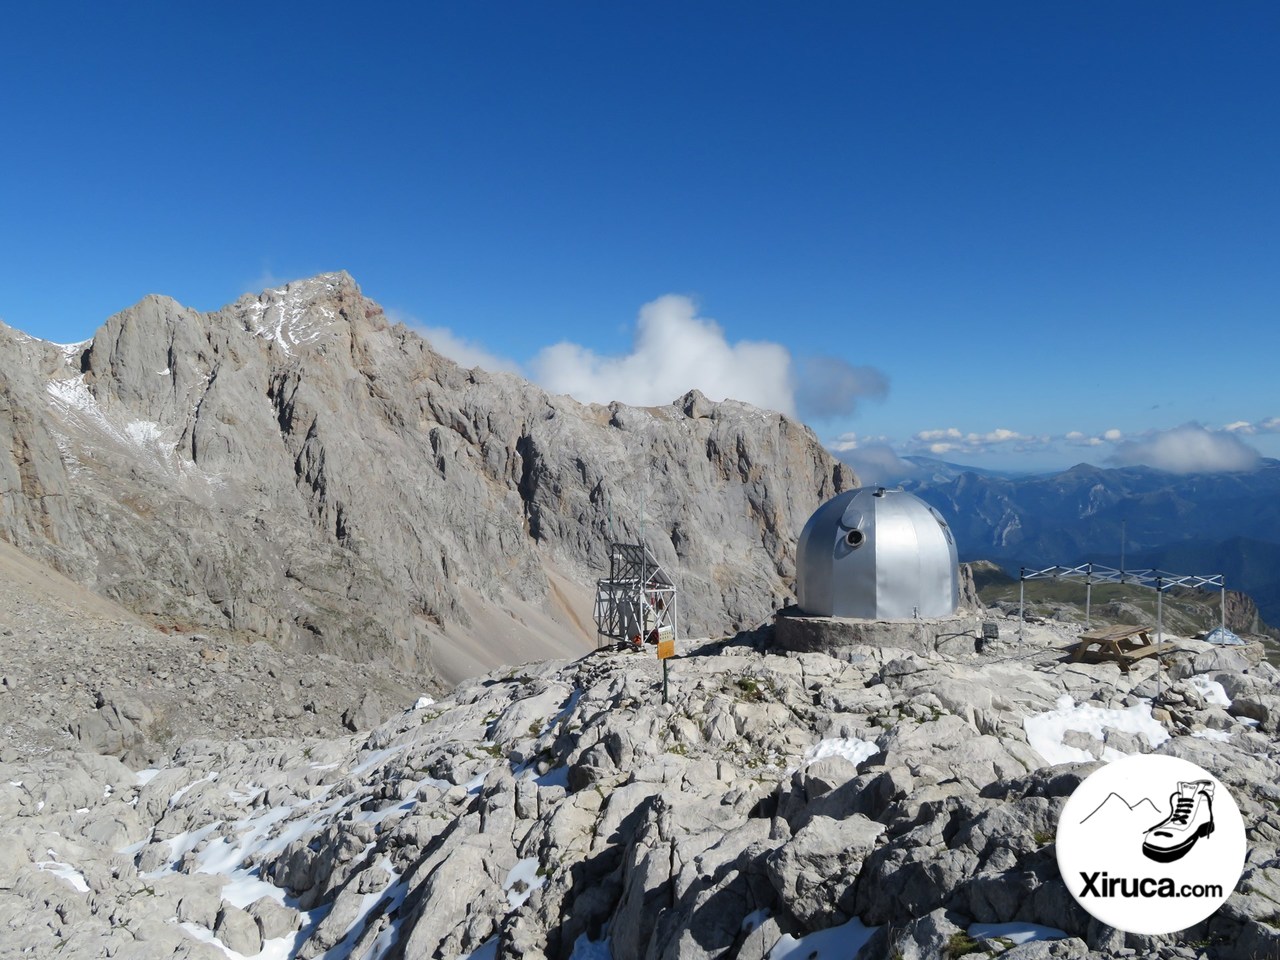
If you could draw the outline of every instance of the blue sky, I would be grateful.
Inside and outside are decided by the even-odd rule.
[[[86,338],[108,315],[155,291],[207,310],[254,290],[324,271],[346,268],[372,297],[458,355],[506,366],[588,399],[670,400],[688,385],[790,409],[846,454],[926,453],[1001,469],[1144,461],[1166,466],[1238,466],[1254,452],[1280,457],[1280,392],[1274,384],[1280,320],[1280,7],[1273,3],[920,3],[449,4],[445,5],[27,4],[9,13],[1,65],[6,139],[0,158],[0,318],[32,334],[63,342]]]

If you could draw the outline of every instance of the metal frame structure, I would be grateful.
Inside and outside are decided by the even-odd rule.
[[[1048,579],[1082,582],[1086,583],[1086,630],[1091,624],[1091,591],[1093,583],[1110,583],[1131,584],[1157,590],[1157,642],[1163,642],[1163,618],[1162,599],[1164,591],[1176,587],[1186,587],[1194,589],[1217,589],[1221,591],[1221,625],[1225,630],[1226,592],[1224,575],[1180,575],[1154,569],[1124,570],[1097,564],[1088,563],[1072,567],[1056,566],[1030,571],[1024,567],[1020,569],[1019,596],[1019,638],[1023,634],[1026,581]]]
[[[647,640],[676,639],[678,632],[678,598],[676,586],[645,545],[616,543],[611,544],[609,577],[598,580],[594,611],[594,617],[597,627],[597,650],[605,637],[639,646]]]

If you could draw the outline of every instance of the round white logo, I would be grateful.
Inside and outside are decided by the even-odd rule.
[[[1222,783],[1197,765],[1176,757],[1148,754],[1125,757],[1098,769],[1077,787],[1061,813],[1056,836],[1057,860],[1062,877],[1075,900],[1095,918],[1121,931],[1157,935],[1183,930],[1203,920],[1219,908],[1233,890],[1242,872],[1246,848],[1244,825],[1236,803]]]

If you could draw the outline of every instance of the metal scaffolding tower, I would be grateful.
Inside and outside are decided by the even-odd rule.
[[[642,544],[612,543],[610,550],[609,577],[597,581],[594,617],[597,627],[597,648],[605,637],[639,646],[644,643],[676,638],[678,627],[678,601],[676,587],[649,550]]]

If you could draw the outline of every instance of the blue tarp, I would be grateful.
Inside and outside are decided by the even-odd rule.
[[[1222,645],[1242,645],[1246,642],[1233,632],[1222,627],[1218,627],[1213,630],[1205,637],[1205,641],[1210,643]]]

